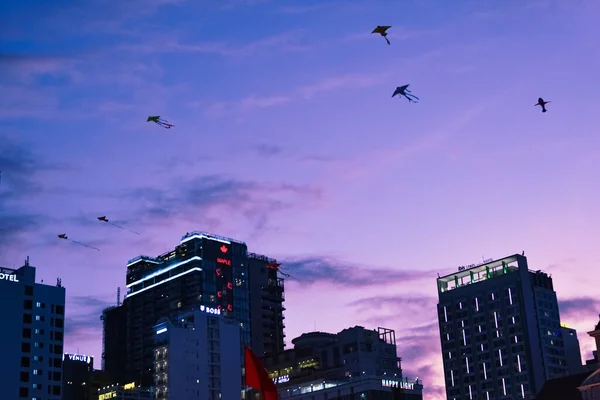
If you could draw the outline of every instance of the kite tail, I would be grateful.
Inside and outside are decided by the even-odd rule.
[[[390,44],[391,46],[391,43],[388,38],[384,36],[384,38],[389,46]]]
[[[73,240],[71,240],[72,242],[83,246],[89,248],[94,249],[98,251],[100,251],[101,250],[97,248],[86,244],[84,243]]]
[[[138,232],[132,230],[118,225],[111,222],[108,222],[112,225],[118,228],[129,231],[135,234],[140,235]]]

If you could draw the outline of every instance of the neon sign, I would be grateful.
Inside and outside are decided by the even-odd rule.
[[[220,249],[222,253],[226,253],[228,250],[228,248],[224,245],[223,244],[220,248]]]
[[[79,361],[89,363],[87,364],[91,363],[91,357],[83,355],[70,354],[66,354],[70,361]]]
[[[207,307],[203,305],[200,306],[200,311],[202,311],[211,314],[219,315],[221,314],[221,310],[219,308],[215,308]]]
[[[396,387],[409,390],[413,390],[414,388],[414,383],[410,382],[406,382],[387,379],[382,379],[382,386],[387,387]]]
[[[99,396],[99,400],[104,400],[118,397],[116,391],[113,391],[105,394],[100,394]]]
[[[0,280],[5,280],[13,282],[19,282],[16,275],[12,274],[2,273],[0,273]]]
[[[289,375],[284,375],[282,376],[278,376],[280,377],[273,378],[274,383],[278,384],[283,383],[289,382],[290,378],[289,379]]]
[[[130,383],[126,384],[123,387],[124,390],[133,390],[137,387],[136,386],[135,382]]]
[[[231,266],[231,260],[227,260],[223,258],[217,258],[217,263],[222,264],[229,266]]]

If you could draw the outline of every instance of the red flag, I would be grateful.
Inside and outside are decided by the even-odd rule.
[[[277,389],[275,384],[262,364],[259,358],[251,351],[249,347],[245,345],[245,382],[246,386],[256,389],[261,391],[264,400],[279,400]]]

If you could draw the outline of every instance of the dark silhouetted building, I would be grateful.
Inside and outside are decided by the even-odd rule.
[[[111,382],[128,382],[128,377],[126,371],[126,360],[127,342],[125,339],[127,334],[126,325],[126,309],[122,306],[114,306],[104,309],[101,318],[103,325],[102,348],[102,368]]]
[[[199,305],[219,309],[223,318],[235,320],[240,324],[241,343],[254,346],[251,333],[252,327],[250,318],[251,298],[249,282],[251,273],[246,244],[236,240],[200,232],[192,232],[183,236],[179,245],[173,250],[155,257],[140,256],[128,261],[126,279],[128,291],[122,306],[104,312],[105,329],[103,354],[105,370],[112,376],[119,377],[118,382],[139,382],[145,388],[153,385],[155,334],[153,327],[163,318],[172,319],[182,311]],[[117,329],[125,329],[125,335],[114,333]],[[267,345],[275,339],[262,335],[268,339]],[[119,365],[124,365],[124,371],[118,371]],[[240,356],[243,357],[243,347],[240,345]],[[259,283],[252,288],[261,288]],[[282,331],[276,338],[283,337]],[[283,330],[283,323],[278,328]]]
[[[337,398],[360,399],[382,399],[403,398],[407,400],[422,399],[422,384],[416,380],[409,380],[402,375],[401,360],[397,355],[397,350],[394,330],[383,328],[376,330],[369,330],[359,326],[342,330],[336,334],[317,332],[306,333],[293,340],[294,348],[286,350],[282,353],[264,358],[265,367],[276,384],[281,398],[291,398],[300,400],[309,399],[321,400]],[[392,392],[392,388],[399,389]]]
[[[249,274],[250,310],[250,327],[252,339],[253,352],[260,357],[273,355],[283,351],[285,347],[284,318],[284,279],[278,276],[277,264],[276,260],[254,253],[248,253]]]
[[[92,380],[93,372],[93,357],[75,354],[64,354],[63,359],[63,393],[62,400],[96,400],[97,394],[93,392]]]
[[[447,399],[522,399],[538,393],[546,380],[565,375],[568,371],[563,338],[561,334],[560,318],[556,294],[553,288],[552,278],[540,271],[529,271],[526,256],[515,255],[475,266],[460,267],[458,272],[437,279],[439,295],[438,314]]]
[[[567,370],[567,375],[574,375],[583,372],[582,360],[579,340],[578,339],[576,330],[571,328],[564,324],[561,324],[561,329],[560,329],[562,340],[563,338]]]
[[[3,352],[0,364],[0,373],[1,399],[22,399],[42,398],[46,400],[60,400],[62,395],[62,363],[64,332],[65,300],[65,289],[58,278],[55,287],[36,282],[36,269],[29,265],[29,258],[20,269],[0,268],[0,303],[3,307],[2,316],[3,327],[0,331],[0,340],[7,345]]]

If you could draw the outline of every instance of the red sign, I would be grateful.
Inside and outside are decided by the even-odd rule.
[[[227,260],[223,258],[217,258],[217,263],[226,265],[231,266],[231,260]]]
[[[231,312],[232,310],[233,312],[233,308],[231,304],[228,304],[227,306],[227,310]]]
[[[221,270],[220,268],[216,268],[216,269],[215,271],[217,276],[222,276]]]
[[[228,282],[227,284],[227,288],[231,290],[232,290],[232,282]]]
[[[220,249],[222,253],[226,253],[228,250],[228,248],[224,245],[223,244],[220,248]]]

